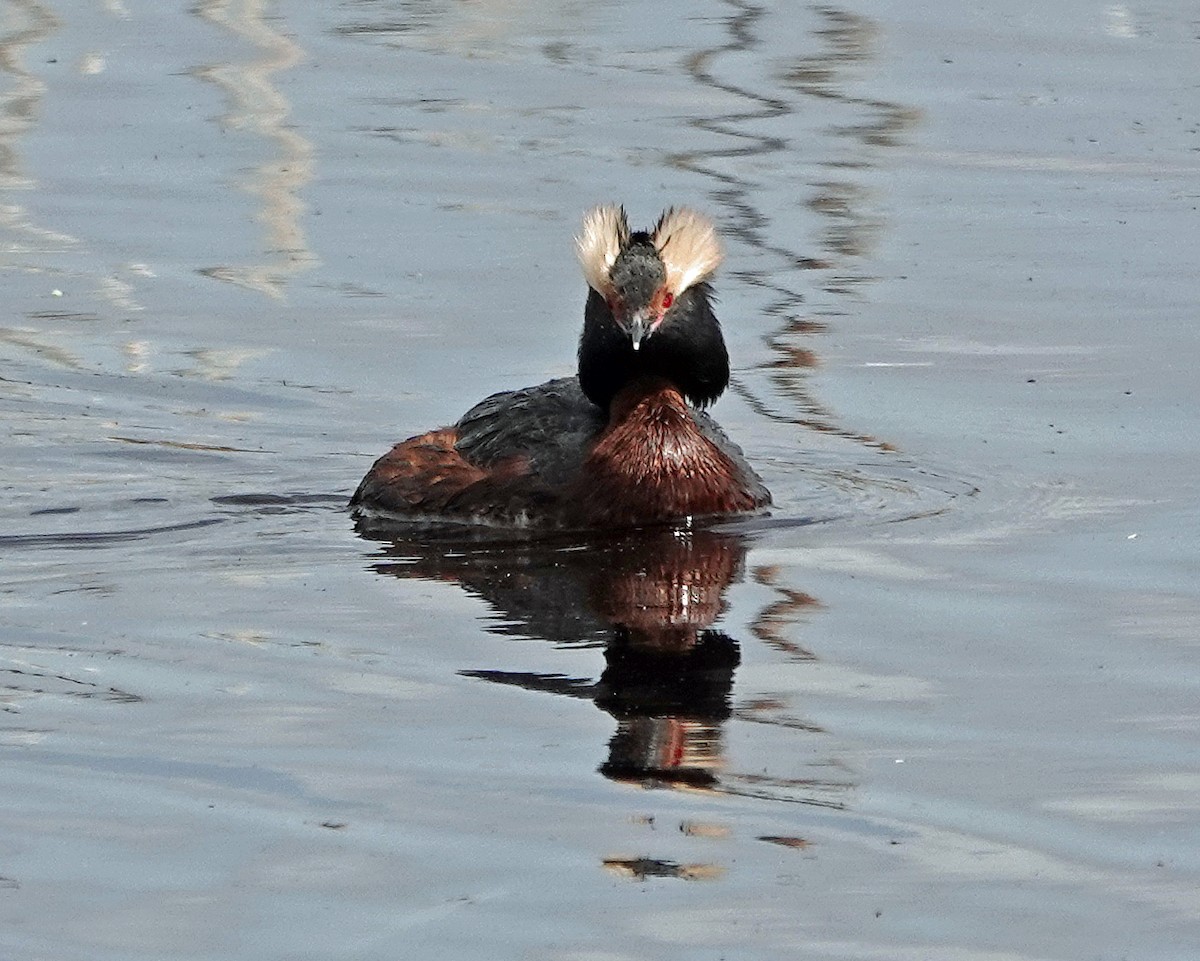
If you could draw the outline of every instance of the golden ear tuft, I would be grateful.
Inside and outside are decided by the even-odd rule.
[[[662,214],[652,234],[652,241],[665,265],[668,287],[677,296],[693,285],[710,277],[718,267],[723,256],[713,223],[706,216],[692,209],[672,207]]]
[[[610,271],[622,249],[629,245],[630,232],[624,208],[616,205],[602,205],[591,210],[584,216],[581,233],[576,237],[577,254],[585,279],[590,287],[606,297],[610,297],[612,292]]]

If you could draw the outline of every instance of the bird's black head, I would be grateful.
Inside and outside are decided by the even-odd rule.
[[[663,214],[652,232],[630,232],[623,208],[603,205],[588,214],[577,242],[579,257],[589,288],[579,352],[579,380],[587,397],[605,409],[616,393],[630,381],[641,376],[661,376],[674,384],[694,404],[703,407],[715,401],[726,388],[729,377],[728,354],[712,305],[712,293],[707,281],[721,261],[720,249],[712,223],[693,210],[672,208]]]

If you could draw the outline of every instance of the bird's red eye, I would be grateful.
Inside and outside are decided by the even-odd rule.
[[[662,296],[662,309],[666,310],[670,308],[674,300],[674,295],[669,291],[665,291]]]

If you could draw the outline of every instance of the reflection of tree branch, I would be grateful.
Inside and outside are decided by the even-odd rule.
[[[801,59],[785,74],[785,81],[806,96],[836,101],[844,105],[867,108],[870,116],[865,123],[834,128],[831,132],[854,141],[855,156],[829,162],[829,168],[852,171],[871,166],[869,148],[899,146],[903,132],[915,125],[921,117],[919,110],[889,101],[850,95],[840,88],[846,66],[868,62],[874,54],[878,32],[877,24],[863,16],[829,6],[816,8],[828,25],[817,33],[825,41],[826,49],[816,56]],[[809,201],[809,207],[832,221],[825,229],[825,245],[838,262],[867,255],[883,225],[882,219],[864,213],[872,194],[862,184],[849,180],[831,180],[816,184],[820,193]],[[826,290],[840,294],[850,293],[852,287],[875,279],[862,274],[844,271],[827,282]]]
[[[804,592],[788,588],[780,583],[779,570],[776,566],[765,565],[754,568],[751,575],[756,583],[771,588],[781,595],[779,599],[765,607],[753,621],[751,629],[755,636],[766,643],[797,660],[807,661],[816,660],[816,655],[792,641],[787,640],[783,633],[784,628],[799,621],[799,615],[820,606],[816,598]]]
[[[781,711],[787,703],[772,697],[759,697],[748,702],[734,712],[738,719],[751,723],[764,724],[817,734],[826,733],[825,728],[813,722],[777,713],[766,717],[768,712]]]
[[[746,110],[692,121],[694,127],[735,141],[735,146],[677,153],[669,159],[672,164],[719,182],[713,198],[728,212],[722,224],[748,246],[781,259],[792,269],[809,269],[825,266],[790,249],[769,243],[764,229],[770,221],[751,201],[752,187],[739,175],[721,170],[716,163],[730,158],[757,157],[784,150],[787,146],[785,139],[757,134],[744,128],[745,124],[790,114],[794,109],[788,101],[766,95],[722,79],[714,72],[713,63],[721,56],[750,50],[760,44],[754,30],[765,9],[740,0],[728,0],[736,12],[725,22],[731,39],[725,44],[693,54],[684,65],[696,83],[718,90],[747,102]],[[768,315],[789,315],[803,300],[802,293],[770,282],[762,271],[747,271],[741,278],[754,285],[775,292],[779,298],[764,309]]]
[[[264,264],[241,266],[216,266],[203,269],[201,273],[279,298],[288,276],[316,267],[318,259],[308,246],[300,220],[305,208],[297,192],[312,179],[312,144],[288,125],[291,106],[271,81],[272,74],[293,68],[305,54],[292,40],[272,28],[265,14],[266,0],[203,0],[197,8],[200,16],[255,45],[263,55],[250,65],[216,64],[195,69],[195,75],[222,88],[233,103],[230,111],[220,121],[235,130],[247,128],[276,145],[276,158],[258,166],[243,188],[263,202],[258,218],[268,227],[263,253],[269,258]]]
[[[721,78],[714,66],[721,56],[752,50],[762,44],[756,31],[767,9],[744,0],[726,0],[733,11],[726,23],[729,38],[725,44],[696,53],[684,63],[695,82],[745,101],[745,110],[692,121],[694,127],[734,140],[733,146],[675,154],[670,162],[717,182],[712,196],[728,212],[725,220],[734,236],[772,261],[781,261],[785,274],[800,270],[830,271],[826,291],[845,296],[855,285],[873,279],[859,274],[850,261],[866,253],[881,223],[861,212],[871,196],[861,184],[833,181],[815,184],[820,193],[809,202],[814,210],[832,222],[825,231],[826,258],[811,258],[767,239],[768,217],[753,204],[754,185],[720,165],[725,159],[785,152],[790,147],[786,139],[754,133],[747,126],[795,112],[794,103]],[[780,326],[763,338],[775,357],[763,366],[772,385],[794,405],[794,411],[781,411],[736,377],[730,387],[760,416],[820,432],[834,434],[871,447],[892,449],[872,436],[841,428],[832,412],[812,396],[806,384],[806,371],[820,362],[814,350],[797,342],[800,338],[826,330],[823,321],[803,315],[801,289],[780,282],[764,267],[739,272],[738,279],[774,295],[763,313],[781,319]],[[801,59],[786,77],[802,94],[870,108],[884,114],[884,119],[835,131],[855,135],[860,148],[892,145],[902,129],[914,121],[917,112],[887,102],[853,97],[837,89],[847,63],[869,59],[875,30],[870,20],[829,7],[816,10],[830,25],[817,32],[826,48],[819,54]],[[870,165],[861,149],[854,160],[834,159],[825,162],[830,168],[860,169]]]

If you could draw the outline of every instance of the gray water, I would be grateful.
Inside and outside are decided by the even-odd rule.
[[[1200,21],[1191,2],[792,5],[208,0],[7,1],[0,9],[0,244],[6,311],[0,322],[0,397],[4,434],[0,539],[0,958],[13,959],[954,959],[1188,959],[1200,955],[1200,729],[1196,359]],[[585,291],[569,245],[586,207],[620,201],[644,224],[673,202],[701,206],[718,222],[729,254],[717,284],[736,382],[714,413],[764,475],[779,504],[771,518],[710,533],[525,544],[359,538],[343,504],[365,469],[393,441],[453,419],[485,394],[570,373]]]

